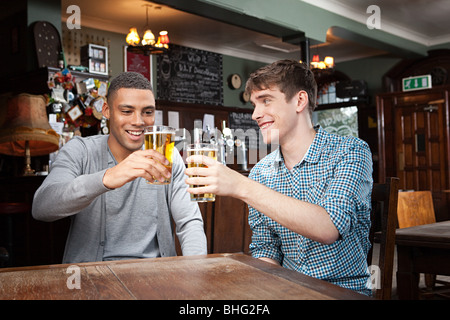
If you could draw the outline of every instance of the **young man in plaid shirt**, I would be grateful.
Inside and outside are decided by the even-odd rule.
[[[204,187],[187,189],[192,193],[212,193],[241,199],[249,205],[249,223],[253,233],[250,249],[254,257],[369,295],[371,291],[368,285],[369,275],[366,259],[370,245],[369,240],[372,175],[372,159],[370,149],[364,141],[354,137],[343,137],[325,132],[320,126],[314,127],[311,120],[315,104],[317,88],[312,72],[304,64],[291,60],[281,60],[262,68],[251,74],[246,86],[246,90],[254,107],[252,118],[258,123],[265,143],[279,142],[279,148],[254,165],[248,178],[209,158],[204,157],[203,162],[209,168],[191,168],[186,170],[186,174],[203,176],[196,178],[187,178],[186,183],[193,185],[207,185]]]

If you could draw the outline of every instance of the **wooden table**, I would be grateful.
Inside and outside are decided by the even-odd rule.
[[[80,263],[68,270],[69,264],[0,269],[0,299],[116,299],[221,300],[245,300],[249,299],[262,300],[271,299],[275,300],[304,299],[324,300],[329,299],[368,299],[367,297],[350,290],[259,260],[243,254],[212,254],[204,256],[178,257],[86,263]],[[76,288],[77,283],[76,272],[80,275],[78,283],[81,289]]]
[[[426,273],[440,275],[450,275],[450,220],[436,223],[400,229],[396,230],[396,239],[398,259],[397,286],[399,299],[419,299],[419,277],[420,273]]]

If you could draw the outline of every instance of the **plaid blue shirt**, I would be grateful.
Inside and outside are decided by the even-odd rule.
[[[364,141],[354,137],[344,137],[327,133],[321,127],[316,127],[317,134],[304,159],[290,171],[285,166],[280,149],[275,150],[254,166],[248,177],[278,192],[294,198],[321,206],[326,210],[340,234],[340,238],[331,245],[322,244],[292,232],[253,208],[249,206],[249,223],[253,233],[250,249],[254,257],[267,257],[278,261],[284,267],[369,295],[371,291],[367,285],[369,278],[366,259],[370,244],[368,237],[370,226],[370,217],[372,180],[372,161],[370,149]]]

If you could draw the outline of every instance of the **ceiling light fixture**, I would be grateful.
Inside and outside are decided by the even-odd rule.
[[[314,54],[312,60],[310,63],[310,68],[314,75],[318,88],[318,92],[326,91],[329,85],[335,82],[342,81],[348,79],[346,75],[339,71],[335,70],[334,58],[330,56],[326,56],[323,61],[320,61],[319,54]]]
[[[332,69],[334,66],[334,58],[330,56],[326,56],[323,61],[320,61],[319,55],[313,55],[313,58],[311,62],[310,63],[311,69]]]
[[[145,31],[141,41],[138,33],[135,27],[130,28],[130,31],[126,37],[126,41],[129,46],[128,46],[127,50],[130,52],[143,54],[147,55],[154,54],[160,54],[165,52],[168,50],[170,41],[169,42],[168,32],[164,30],[160,32],[157,42],[155,44],[155,37],[149,27],[148,22],[148,8],[153,5],[145,4],[146,10],[146,24],[143,29]],[[157,8],[162,8],[160,7],[154,7]]]

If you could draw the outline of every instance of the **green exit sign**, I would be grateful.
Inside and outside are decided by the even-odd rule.
[[[403,91],[408,91],[425,89],[433,87],[432,86],[431,79],[431,75],[420,75],[422,76],[417,76],[405,78],[402,79],[402,83]]]

